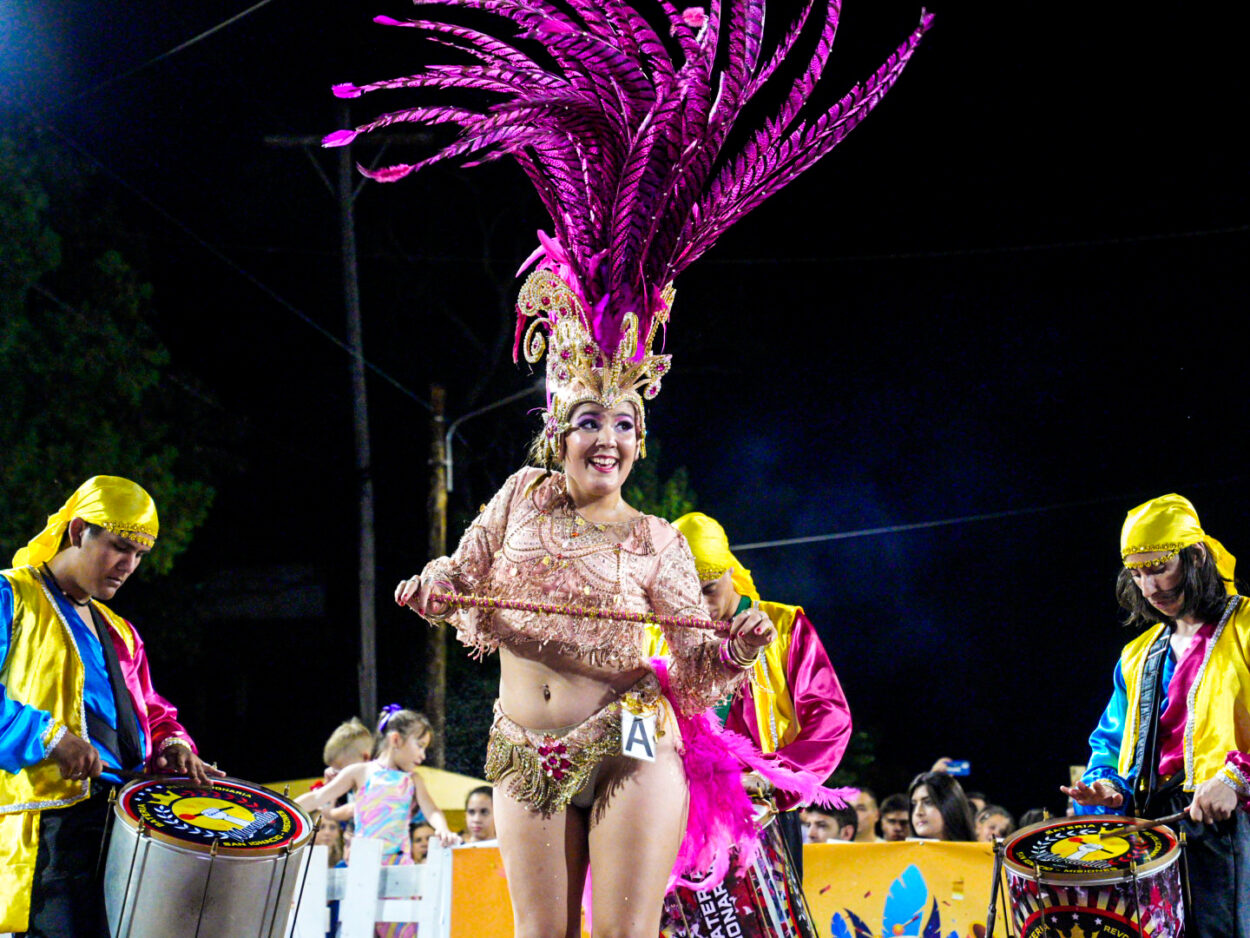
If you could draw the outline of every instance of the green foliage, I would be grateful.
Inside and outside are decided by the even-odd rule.
[[[865,785],[879,786],[873,770],[876,762],[875,741],[872,733],[860,730],[853,733],[839,765],[827,783],[835,787]]]
[[[625,502],[640,511],[672,521],[685,514],[695,510],[697,506],[697,495],[690,483],[689,473],[685,466],[677,468],[666,480],[660,478],[661,452],[659,441],[652,437],[648,437],[648,458],[635,462],[624,490]]]
[[[132,478],[147,488],[158,504],[162,521],[159,544],[144,567],[159,574],[168,571],[210,509],[214,489],[182,471],[178,420],[158,388],[170,356],[150,324],[152,291],[127,261],[116,243],[124,239],[106,210],[101,210],[80,167],[34,140],[0,137],[0,449],[5,481],[0,490],[0,561],[7,561],[86,478],[99,473]]]

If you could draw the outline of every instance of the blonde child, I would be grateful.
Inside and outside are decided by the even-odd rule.
[[[324,776],[326,783],[332,780],[344,769],[355,764],[368,762],[372,759],[375,746],[375,735],[359,718],[353,717],[342,723],[332,732],[323,749],[323,760],[326,766]],[[355,811],[351,802],[339,806],[327,808],[322,814],[325,819],[344,823],[352,820]]]
[[[354,790],[355,836],[376,838],[383,842],[383,864],[388,865],[412,864],[409,825],[418,807],[444,846],[459,843],[460,838],[449,830],[445,817],[435,804],[424,783],[415,772],[432,740],[431,725],[423,715],[391,705],[382,713],[378,727],[382,750],[376,760],[346,766],[328,784],[295,799],[306,810],[319,810],[332,806],[341,795]],[[415,924],[378,925],[378,938],[413,938],[417,932]]]

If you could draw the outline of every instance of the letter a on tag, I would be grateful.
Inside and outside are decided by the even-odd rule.
[[[654,711],[644,715],[638,715],[622,709],[622,754],[629,757],[651,762],[655,761],[656,715]]]

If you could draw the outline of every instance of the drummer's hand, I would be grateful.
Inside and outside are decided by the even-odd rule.
[[[1121,806],[1124,801],[1123,795],[1109,782],[1104,779],[1097,779],[1091,786],[1079,781],[1070,786],[1060,786],[1060,790],[1078,804],[1085,806],[1095,806],[1115,808]]]
[[[225,772],[202,761],[199,756],[186,747],[179,745],[167,746],[153,761],[153,766],[159,773],[186,777],[199,787],[211,787],[211,778],[225,776]]]
[[[756,650],[770,644],[776,637],[776,629],[767,615],[756,606],[735,616],[731,622],[729,640],[736,643],[739,649],[746,652],[745,657],[752,657]]]
[[[1228,819],[1237,808],[1238,800],[1237,793],[1217,777],[1200,784],[1195,791],[1193,801],[1188,810],[1189,816],[1195,821],[1201,823],[1213,823]]]
[[[424,617],[445,615],[447,608],[446,603],[429,603],[429,595],[437,589],[438,592],[451,592],[451,585],[432,581],[424,582],[420,576],[414,576],[399,583],[396,588],[395,599],[398,605],[409,607]]]
[[[758,773],[754,771],[743,773],[742,778],[743,787],[748,795],[767,795],[771,793],[773,789],[773,785],[766,779]]]
[[[88,742],[78,735],[67,731],[48,755],[57,763],[63,778],[75,780],[98,777],[104,768],[96,749]]]

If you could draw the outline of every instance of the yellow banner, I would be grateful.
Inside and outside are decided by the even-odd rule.
[[[989,844],[915,841],[885,844],[844,844],[804,845],[804,888],[821,938],[983,938],[994,862]],[[453,850],[453,873],[451,938],[510,938],[514,935],[509,894],[497,848]],[[1007,935],[1001,905],[994,936]]]
[[[804,889],[819,933],[830,938],[978,938],[984,938],[994,859],[990,844],[911,841],[879,844],[834,843],[804,846]],[[1003,937],[1007,933],[1000,901],[994,935]]]

